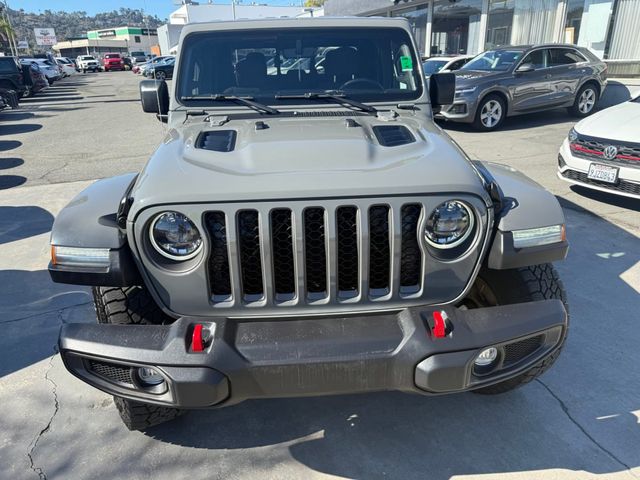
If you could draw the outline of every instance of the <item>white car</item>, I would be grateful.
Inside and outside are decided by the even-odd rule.
[[[640,199],[640,94],[631,100],[598,112],[576,124],[561,147],[558,158],[558,177],[570,183],[597,190],[608,192],[633,198]]]
[[[57,63],[62,69],[63,76],[66,77],[76,74],[76,70],[74,64],[69,60],[63,57],[57,57],[55,59]]]
[[[89,71],[96,72],[100,70],[100,65],[96,58],[91,55],[81,55],[76,58],[76,63],[78,67],[83,73],[89,70]]]
[[[423,66],[424,72],[427,77],[435,73],[441,73],[454,71],[459,69],[474,57],[467,55],[463,55],[461,56],[443,56],[431,57],[423,61]]]

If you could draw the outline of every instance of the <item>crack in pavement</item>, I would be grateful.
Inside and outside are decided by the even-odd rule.
[[[627,470],[634,478],[640,478],[632,471],[631,466],[625,463],[612,452],[599,443],[592,435],[588,433],[584,427],[573,417],[564,401],[556,394],[552,390],[548,385],[538,378],[536,382],[543,386],[548,393],[556,400],[567,417],[583,434],[586,437],[598,448],[616,462]]]
[[[45,374],[45,380],[46,380],[53,385],[52,391],[54,402],[54,411],[47,424],[38,434],[31,443],[27,454],[30,464],[30,469],[37,474],[40,480],[47,480],[47,476],[42,467],[36,466],[33,456],[38,443],[42,436],[50,430],[53,421],[59,410],[59,403],[57,393],[57,384],[48,376],[53,367],[53,361],[56,357],[58,350],[57,344],[53,348],[55,354],[50,357],[49,365]],[[62,321],[62,309],[59,313],[59,320]]]
[[[49,314],[55,312],[59,313],[59,319],[62,324],[66,323],[60,316],[63,311],[77,307],[93,304],[93,301],[86,302],[75,304],[56,309],[40,312],[35,313],[24,317],[2,321],[0,321],[0,325],[5,324],[17,322],[34,318],[40,316]]]

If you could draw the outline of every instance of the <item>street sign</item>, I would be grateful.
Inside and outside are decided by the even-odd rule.
[[[17,42],[17,48],[22,50],[26,50],[29,49],[29,45],[27,40],[21,40]]]
[[[54,30],[53,28],[35,28],[34,31],[35,32],[36,44],[42,46],[51,46],[57,43],[57,41]]]

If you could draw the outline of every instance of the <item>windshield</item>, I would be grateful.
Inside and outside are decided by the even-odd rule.
[[[118,54],[107,54],[103,57],[106,59],[119,59],[120,57],[120,55]]]
[[[438,72],[449,62],[446,60],[428,60],[423,63],[423,67],[425,75],[430,75]]]
[[[80,59],[83,60],[95,60],[94,57],[90,56],[81,56]]]
[[[462,67],[460,70],[502,71],[506,71],[512,68],[515,63],[523,56],[524,52],[521,50],[490,50],[478,55]]]
[[[262,103],[304,103],[283,97],[310,92],[330,92],[339,91],[358,101],[392,101],[415,100],[422,94],[422,85],[417,62],[409,35],[404,30],[396,28],[307,28],[299,29],[208,32],[191,34],[184,40],[177,91],[179,100],[188,97],[187,103],[195,97],[228,96],[249,96]]]

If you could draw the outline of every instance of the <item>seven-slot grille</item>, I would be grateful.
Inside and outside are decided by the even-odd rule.
[[[249,305],[258,303],[284,305],[288,302],[323,303],[330,301],[357,302],[366,299],[382,300],[413,295],[421,291],[424,277],[424,259],[419,243],[419,223],[424,207],[418,203],[401,204],[395,207],[383,203],[366,205],[308,206],[293,208],[281,207],[263,210],[243,208],[232,211],[207,211],[204,220],[210,243],[208,263],[210,293],[214,304],[237,301]]]

